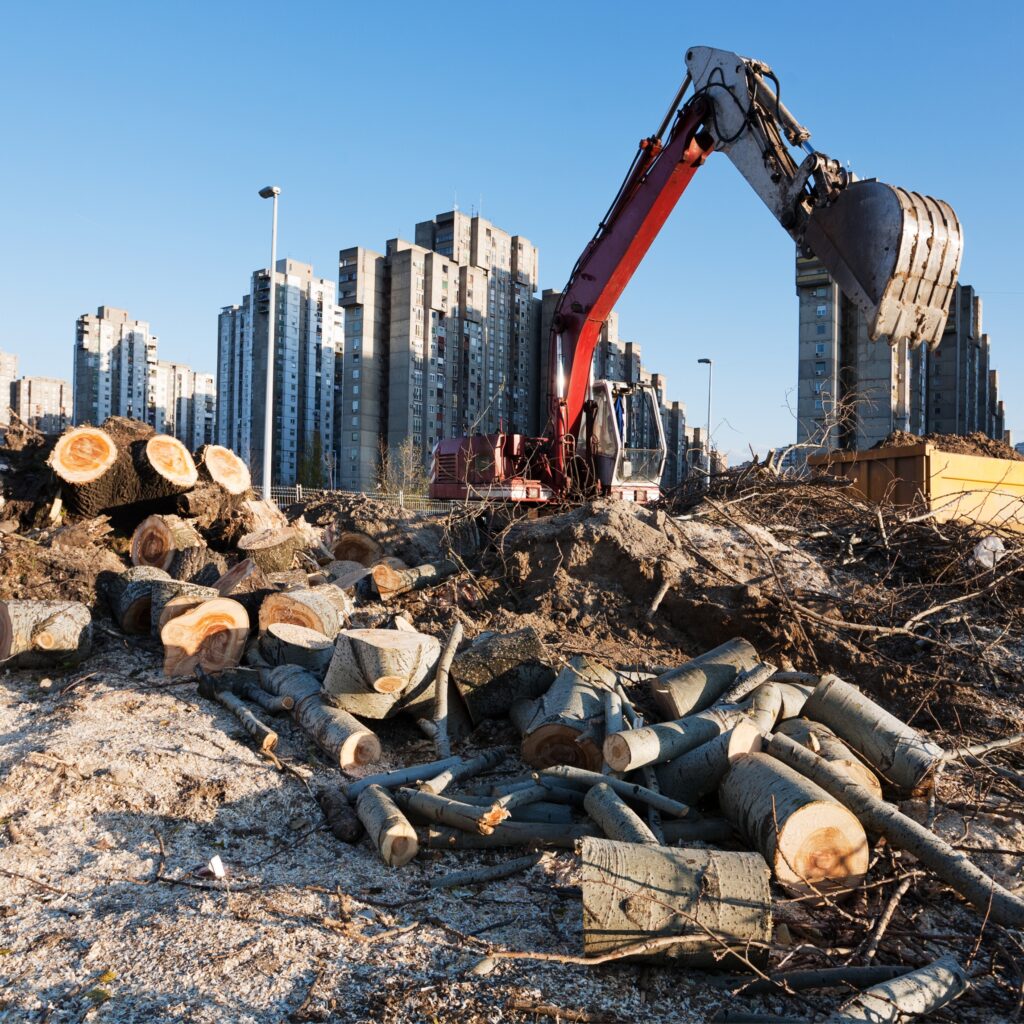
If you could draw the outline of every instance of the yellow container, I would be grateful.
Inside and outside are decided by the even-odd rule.
[[[870,502],[916,507],[932,513],[936,521],[964,520],[1015,531],[1024,531],[1024,461],[1019,461],[941,451],[927,441],[912,446],[883,448],[857,452],[836,451],[809,457],[807,464],[853,480],[853,491]]]

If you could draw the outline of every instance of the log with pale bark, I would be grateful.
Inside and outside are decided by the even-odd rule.
[[[150,632],[152,593],[154,582],[171,580],[168,574],[162,570],[152,566],[137,566],[120,573],[102,573],[97,580],[97,584],[118,624],[126,634],[141,635]]]
[[[243,556],[251,558],[261,570],[268,574],[290,570],[298,552],[305,550],[308,545],[308,537],[304,532],[292,526],[267,527],[245,535],[239,539],[236,546]]]
[[[670,848],[661,846],[619,842],[601,838],[586,838],[581,843],[584,951],[587,956],[599,956],[619,951],[650,939],[680,936],[679,945],[667,945],[648,957],[660,962],[719,969],[722,965],[748,963],[762,969],[767,962],[771,937],[770,874],[763,858],[756,853]]]
[[[245,704],[230,689],[221,687],[215,678],[201,671],[198,690],[202,697],[218,703],[233,714],[246,732],[256,744],[261,753],[271,754],[278,741],[277,733],[263,722],[256,718]]]
[[[402,813],[387,790],[377,785],[370,785],[360,793],[356,805],[357,814],[367,831],[383,862],[392,867],[402,867],[416,856],[419,846],[415,830]]]
[[[230,495],[235,496],[244,494],[251,487],[251,477],[248,465],[229,448],[214,444],[209,444],[201,447],[195,454],[194,460],[200,479],[215,484]]]
[[[267,596],[262,602],[259,612],[259,628],[263,632],[276,623],[290,624],[312,630],[334,641],[346,624],[353,605],[345,593],[337,588],[323,586],[315,588],[293,589]]]
[[[737,704],[741,702],[763,683],[767,682],[775,676],[777,671],[776,666],[769,663],[760,663],[751,669],[740,672],[732,686],[717,699],[715,703],[728,704]]]
[[[200,483],[197,487],[176,499],[178,513],[192,518],[211,546],[223,551],[233,551],[242,537],[268,529],[278,529],[288,525],[286,518],[275,502],[241,496],[232,496],[217,485]]]
[[[23,668],[46,668],[64,664],[73,665],[79,662],[92,651],[92,618],[89,608],[81,603],[72,601],[0,600],[0,666]]]
[[[593,787],[587,792],[584,803],[584,807],[588,815],[601,829],[608,838],[626,843],[648,844],[659,845],[658,839],[647,825],[622,799],[612,788],[604,782]]]
[[[590,658],[577,654],[559,674],[546,693],[536,700],[527,716],[519,716],[523,723],[522,758],[529,765],[540,768],[563,764],[599,771],[603,763],[601,748],[604,737],[604,714],[603,691],[614,688],[616,679],[614,672]]]
[[[757,652],[749,642],[741,638],[735,638],[656,678],[650,685],[651,695],[665,718],[679,719],[708,708],[734,685],[739,673],[754,668],[761,662]]]
[[[792,718],[779,722],[775,729],[776,733],[786,736],[816,753],[829,762],[852,781],[863,786],[877,798],[882,798],[882,788],[877,777],[833,731],[823,724],[804,718]]]
[[[499,767],[507,758],[504,750],[497,748],[485,751],[473,758],[462,761],[445,769],[433,777],[419,784],[419,789],[425,792],[436,794],[442,793],[450,786]]]
[[[420,590],[436,585],[460,571],[460,566],[454,560],[443,559],[436,562],[424,564],[413,568],[394,568],[383,561],[371,567],[370,576],[374,592],[384,602],[407,592]]]
[[[596,830],[591,826],[582,825],[568,826],[562,823],[552,824],[506,820],[495,826],[489,835],[468,832],[455,828],[431,828],[427,836],[427,847],[437,849],[453,849],[457,850],[510,848],[514,847],[574,849],[577,842],[586,837],[597,835]]]
[[[689,814],[689,807],[667,795],[645,786],[622,779],[566,765],[556,765],[534,774],[533,778],[548,786],[576,788],[585,790],[602,783],[606,784],[625,799],[645,804],[673,817],[684,817]]]
[[[150,609],[150,632],[154,637],[159,638],[161,629],[171,619],[203,602],[220,596],[216,589],[176,579],[155,580],[151,586]],[[180,598],[190,599],[183,601],[175,600]],[[170,604],[170,613],[165,614]]]
[[[456,620],[436,667],[434,682],[434,699],[431,720],[434,726],[434,740],[435,750],[439,759],[451,754],[451,742],[449,732],[449,699],[450,669],[463,635],[462,623]]]
[[[854,888],[862,881],[868,866],[869,848],[864,829],[857,817],[824,790],[796,771],[763,752],[740,756],[733,762],[718,791],[719,802],[724,814],[747,840],[767,861],[777,881],[788,889],[802,894]]]
[[[437,794],[401,787],[395,794],[395,800],[404,811],[426,821],[484,835],[490,835],[495,827],[510,816],[510,812],[496,802],[487,807],[468,804]]]
[[[147,439],[133,442],[131,449],[134,468],[139,482],[139,500],[151,502],[177,495],[194,487],[198,479],[198,474],[191,454],[181,441],[167,434],[155,434]]]
[[[345,788],[346,794],[350,800],[355,800],[369,785],[378,785],[386,789],[396,789],[400,787],[418,783],[435,776],[448,767],[462,762],[462,758],[455,756],[427,763],[413,765],[408,767],[370,776],[348,784]]]
[[[220,673],[216,678],[216,682],[219,687],[230,690],[234,695],[256,704],[268,713],[279,714],[293,710],[295,701],[291,696],[273,694],[263,689],[260,671],[249,668],[238,668]],[[204,674],[200,669],[200,677]]]
[[[803,715],[827,726],[841,739],[847,743],[887,780],[907,790],[914,790],[926,782],[929,775],[942,759],[943,749],[885,710],[854,687],[833,675],[825,675],[803,707]]]
[[[334,836],[344,842],[351,844],[357,842],[365,832],[364,826],[346,797],[336,785],[324,785],[316,791],[316,799],[324,815],[325,822]]]
[[[245,608],[229,598],[218,597],[204,602],[165,623],[161,630],[160,637],[164,647],[164,674],[170,677],[189,676],[199,667],[207,672],[214,673],[239,666],[249,634],[249,620]]]
[[[656,776],[661,792],[686,804],[696,804],[704,797],[716,790],[735,759],[741,755],[760,752],[763,734],[751,720],[740,719],[726,732],[656,768]]]
[[[324,634],[315,630],[285,622],[275,622],[268,626],[260,638],[260,650],[269,665],[296,665],[305,669],[322,681],[334,652],[334,642]]]

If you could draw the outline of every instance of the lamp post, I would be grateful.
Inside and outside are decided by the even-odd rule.
[[[712,392],[713,360],[709,358],[702,358],[698,360],[698,364],[706,364],[708,367],[708,392],[707,421],[705,445],[706,453],[706,465],[708,478],[710,481],[711,471],[711,451],[710,432],[712,412]]]
[[[265,385],[263,462],[262,473],[262,492],[264,500],[271,501],[274,394],[275,293],[274,276],[276,265],[278,197],[281,191],[279,186],[268,186],[259,190],[259,197],[273,200],[271,251],[271,257],[269,281],[269,305],[266,378]]]

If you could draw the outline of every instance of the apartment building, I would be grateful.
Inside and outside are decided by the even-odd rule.
[[[336,393],[341,387],[340,371],[345,319],[336,299],[335,282],[314,276],[312,265],[281,258],[272,274],[265,268],[252,273],[250,291],[238,306],[224,306],[218,318],[218,353],[217,390],[221,397],[216,416],[216,441],[235,450],[251,467],[254,484],[261,484],[266,407],[265,387],[268,359],[270,288],[275,288],[275,321],[273,367],[272,482],[289,486],[299,481],[299,469],[316,463],[315,482],[335,485]]]
[[[9,415],[11,387],[17,377],[18,367],[18,360],[15,354],[0,351],[0,427],[8,425],[10,421],[10,413]]]
[[[71,385],[65,380],[46,377],[26,376],[12,382],[8,387],[10,408],[28,425],[48,435],[60,435],[71,423],[73,401]]]
[[[131,319],[127,311],[108,306],[100,306],[95,315],[87,314],[78,318],[76,330],[73,388],[74,393],[73,416],[75,424],[88,423],[98,424],[111,415],[117,415],[145,419],[149,408],[148,393],[151,370],[157,360],[157,338],[151,334],[148,322]]]
[[[151,369],[148,420],[158,432],[174,435],[193,451],[212,440],[216,391],[214,375],[195,371],[186,364],[162,360],[158,360]]]

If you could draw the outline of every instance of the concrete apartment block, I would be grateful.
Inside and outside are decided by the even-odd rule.
[[[150,408],[147,419],[158,432],[170,434],[178,438],[192,451],[212,441],[214,432],[214,411],[216,395],[216,383],[214,375],[194,372],[187,364],[159,360],[151,371]]]
[[[0,351],[0,426],[5,426],[10,422],[11,388],[17,377],[18,363],[16,354]]]
[[[218,317],[218,325],[216,395],[217,399],[214,429],[214,441],[231,449],[248,464],[251,460],[251,430],[250,413],[252,398],[252,334],[249,325],[251,314],[251,297],[246,295],[241,304],[223,307]]]
[[[24,422],[45,434],[58,436],[70,425],[73,400],[71,385],[68,381],[55,378],[25,376],[9,385],[10,407]]]

